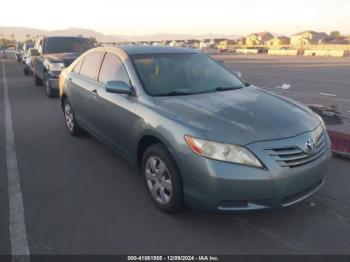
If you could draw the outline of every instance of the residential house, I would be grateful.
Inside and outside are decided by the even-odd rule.
[[[236,40],[237,41],[237,45],[246,45],[246,39],[247,38],[243,37]]]
[[[329,36],[325,33],[321,32],[317,32],[309,30],[310,31],[305,31],[292,35],[291,40],[291,46],[299,48],[302,48],[309,45],[314,44],[321,44],[326,42]]]
[[[267,32],[260,32],[258,33],[253,33],[247,36],[246,40],[246,44],[250,46],[257,45],[266,45],[267,41],[272,40],[274,36],[271,33]]]
[[[267,42],[267,46],[270,47],[277,47],[281,46],[290,45],[290,38],[285,36],[281,36],[279,37],[275,37],[268,41]]]
[[[221,40],[218,45],[218,48],[222,51],[228,51],[232,49],[235,49],[233,48],[236,43],[236,41],[235,40],[225,39],[226,40]]]
[[[183,40],[173,40],[169,45],[172,47],[185,47],[185,44]]]
[[[191,48],[199,48],[200,41],[195,39],[190,39],[185,41],[185,46]]]

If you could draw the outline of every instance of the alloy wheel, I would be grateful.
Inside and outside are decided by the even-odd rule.
[[[64,109],[66,124],[70,132],[73,132],[74,128],[74,116],[70,105],[68,103],[64,105],[66,106],[65,107]]]
[[[150,156],[146,163],[145,173],[147,185],[150,192],[153,198],[160,204],[165,205],[169,203],[171,199],[172,195],[172,184],[171,177],[165,163],[159,158],[155,156]]]

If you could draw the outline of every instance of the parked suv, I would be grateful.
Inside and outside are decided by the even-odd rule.
[[[36,42],[34,47],[31,51],[34,80],[36,85],[41,85],[44,83],[48,97],[55,97],[58,93],[58,78],[61,70],[68,66],[79,56],[84,52],[95,46],[93,44],[88,38],[78,37],[51,36],[49,37],[40,37]]]

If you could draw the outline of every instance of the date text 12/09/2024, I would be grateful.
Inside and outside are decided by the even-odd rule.
[[[220,258],[217,256],[200,255],[196,256],[181,256],[177,255],[179,256],[129,256],[127,257],[128,261],[220,261]]]

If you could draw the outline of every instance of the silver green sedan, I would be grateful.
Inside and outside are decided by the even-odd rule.
[[[249,84],[209,57],[193,49],[140,46],[95,48],[83,54],[61,73],[59,82],[61,102],[68,131],[75,137],[87,131],[115,149],[139,167],[151,198],[156,206],[166,212],[176,212],[187,206],[200,209],[226,212],[230,211],[263,209],[289,206],[299,202],[313,194],[323,185],[330,154],[330,142],[322,119],[305,106],[293,100],[271,93]]]

